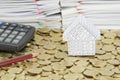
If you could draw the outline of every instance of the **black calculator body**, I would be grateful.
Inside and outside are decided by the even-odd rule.
[[[0,50],[3,51],[10,51],[15,52],[19,51],[24,48],[27,43],[32,39],[34,35],[35,29],[34,27],[28,25],[24,25],[16,23],[2,22],[0,22]]]

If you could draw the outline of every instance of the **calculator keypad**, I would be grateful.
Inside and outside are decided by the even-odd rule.
[[[35,28],[28,25],[24,25],[16,23],[1,22],[0,23],[0,50],[7,51],[14,51],[12,52],[16,51],[20,51],[24,46],[25,48],[26,43],[32,39],[33,37],[34,31],[35,33]]]
[[[0,30],[0,42],[10,43],[14,44],[18,44],[21,40],[26,34],[29,30],[29,27],[27,27],[23,25],[19,25],[15,23],[4,23],[3,26],[1,22],[0,25],[1,23]]]

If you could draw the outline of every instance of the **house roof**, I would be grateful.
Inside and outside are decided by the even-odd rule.
[[[83,40],[93,40],[94,38],[94,40],[99,38],[100,36],[100,31],[93,25],[88,22],[83,15],[79,15],[78,17],[73,20],[73,24],[72,22],[69,27],[64,31],[63,35],[63,39],[67,41],[68,40],[76,40],[74,39]]]
[[[99,39],[100,37],[100,31],[97,27],[93,25],[91,21],[87,20],[84,15],[83,16],[82,14],[78,16],[79,23],[84,26],[85,29],[89,31],[88,32],[92,34],[96,39]]]

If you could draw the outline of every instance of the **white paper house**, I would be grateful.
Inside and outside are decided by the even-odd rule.
[[[64,30],[63,36],[63,40],[67,41],[68,45],[68,54],[71,55],[95,55],[95,43],[96,39],[99,39],[100,37],[100,32],[93,24],[86,20],[86,19],[83,15],[79,15],[79,16],[74,19],[76,20],[73,20],[73,21],[65,31]]]

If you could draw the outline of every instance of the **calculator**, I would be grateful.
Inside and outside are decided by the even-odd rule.
[[[14,52],[19,51],[24,48],[29,41],[33,38],[35,30],[35,28],[29,25],[25,25],[16,23],[4,22],[0,22],[0,50],[3,51],[8,51],[12,52],[10,51]]]

